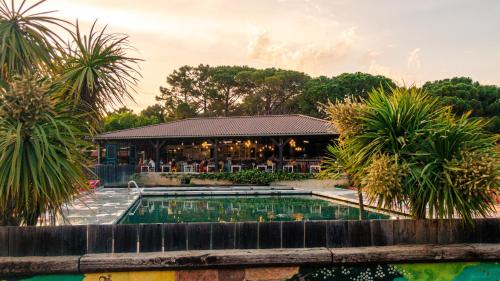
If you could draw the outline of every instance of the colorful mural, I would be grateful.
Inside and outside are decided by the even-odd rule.
[[[77,275],[46,275],[18,278],[8,278],[1,281],[213,281],[267,281],[271,280],[304,281],[335,281],[339,280],[360,281],[418,281],[422,280],[443,281],[500,281],[500,262],[469,262],[467,263],[430,263],[408,264],[391,264],[364,266],[313,267],[268,267],[237,269],[213,269],[166,271],[117,272],[92,273]]]

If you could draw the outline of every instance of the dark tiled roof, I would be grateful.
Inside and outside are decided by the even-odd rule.
[[[253,136],[265,136],[332,135],[336,134],[331,128],[329,122],[324,120],[302,115],[269,115],[265,116],[220,117],[186,119],[167,123],[117,131],[109,132],[96,136],[95,139],[133,139],[156,138],[195,138],[212,137]]]

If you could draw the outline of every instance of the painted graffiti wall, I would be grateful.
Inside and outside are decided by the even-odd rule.
[[[331,280],[368,281],[413,281],[422,280],[445,281],[500,281],[500,262],[468,262],[466,263],[430,263],[408,264],[385,264],[366,266],[309,267],[269,267],[234,269],[211,269],[164,271],[122,272],[110,272],[67,275],[44,275],[3,279],[2,281],[150,281],[254,281],[274,280],[301,281],[327,281]]]

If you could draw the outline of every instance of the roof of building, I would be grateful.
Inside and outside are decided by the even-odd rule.
[[[303,115],[266,115],[264,116],[217,117],[193,118],[180,120],[166,123],[104,133],[96,136],[95,140],[116,139],[152,139],[185,138],[229,137],[283,136],[333,135],[337,134],[328,121]]]

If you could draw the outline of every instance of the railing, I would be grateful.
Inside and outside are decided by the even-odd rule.
[[[22,227],[0,227],[0,256],[41,256],[80,255],[96,253],[125,253],[191,250],[250,249],[307,248],[321,247],[334,248],[427,244],[500,243],[500,219],[477,219],[472,226],[464,226],[460,220],[390,220],[340,221],[277,222],[203,223],[138,224],[122,225],[101,225]]]
[[[132,184],[133,184],[136,190],[136,192],[137,190],[139,194],[142,195],[142,191],[141,189],[136,182],[137,181],[130,180],[132,181],[129,181],[127,186],[128,188],[128,193],[130,193],[130,188]]]

